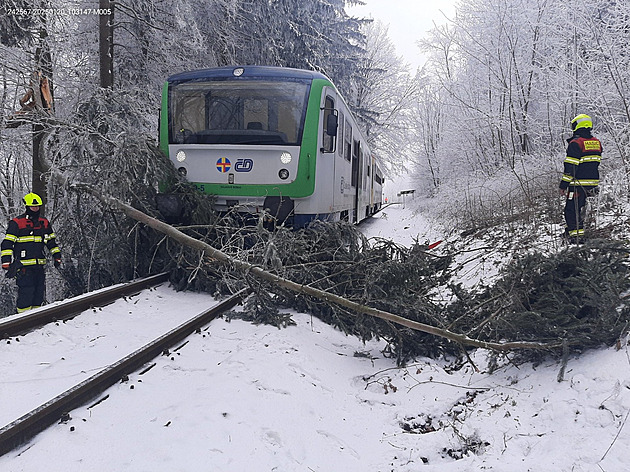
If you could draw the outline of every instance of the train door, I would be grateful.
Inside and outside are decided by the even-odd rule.
[[[347,131],[346,116],[342,108],[338,106],[338,120],[337,147],[334,159],[333,210],[335,214],[335,219],[348,220],[348,206],[345,202],[347,195],[346,186],[349,186],[349,180],[345,177],[350,174],[346,172],[346,168],[349,163],[345,161],[346,133]]]
[[[353,139],[354,133],[351,120],[347,116],[344,134],[344,140],[345,178],[345,191],[346,195],[344,203],[345,215],[345,221],[353,221],[353,216],[354,195],[352,191],[353,188],[352,183],[352,159]]]
[[[372,213],[373,191],[373,181],[374,177],[373,164],[373,156],[369,155],[366,158],[367,175],[366,192],[366,217],[370,217]]]

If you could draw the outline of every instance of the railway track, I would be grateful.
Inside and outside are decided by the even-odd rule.
[[[114,286],[72,298],[61,303],[48,305],[38,309],[26,312],[19,316],[12,316],[7,319],[0,321],[0,337],[5,338],[19,335],[42,326],[48,323],[71,318],[84,311],[96,307],[101,307],[111,303],[118,299],[135,294],[147,288],[158,285],[168,280],[170,273],[161,273],[124,284]]]
[[[249,294],[249,290],[244,290],[198,314],[158,337],[131,353],[101,369],[96,373],[0,429],[0,456],[25,443],[47,427],[67,417],[69,412],[95,398],[106,389],[141,367],[154,358],[160,355],[215,318],[240,302]],[[169,274],[160,274],[151,278],[142,279],[135,286],[114,287],[110,290],[103,290],[109,294],[98,293],[98,298],[86,297],[80,301],[74,299],[62,304],[49,308],[56,308],[45,316],[38,312],[35,319],[18,323],[7,328],[7,322],[0,324],[3,328],[0,332],[22,332],[44,323],[44,319],[52,320],[71,317],[83,310],[79,307],[93,307],[112,302],[116,293],[118,298],[128,295],[166,280]],[[66,306],[65,310],[58,308]]]

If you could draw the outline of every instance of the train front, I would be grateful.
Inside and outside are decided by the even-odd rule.
[[[313,78],[312,73],[290,69],[251,66],[247,67],[227,67],[183,73],[169,77],[163,91],[160,133],[161,148],[172,160],[179,172],[203,192],[216,196],[215,205],[217,211],[235,210],[247,214],[257,214],[264,210],[283,222],[292,214],[294,199],[310,196],[314,189],[314,179],[310,177],[314,171],[317,137],[303,131],[310,126],[317,127],[319,103],[315,105],[316,113],[308,116],[309,99]]]

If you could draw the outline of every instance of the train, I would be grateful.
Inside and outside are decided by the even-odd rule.
[[[163,85],[159,131],[160,147],[181,174],[200,191],[213,196],[215,210],[221,212],[236,211],[245,215],[267,215],[277,223],[297,228],[306,227],[314,220],[359,222],[380,210],[382,205],[383,172],[376,158],[370,151],[367,141],[345,101],[329,78],[318,72],[291,68],[264,66],[229,66],[185,72],[170,76]]]

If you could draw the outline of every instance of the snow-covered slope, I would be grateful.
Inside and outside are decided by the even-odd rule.
[[[216,320],[174,354],[158,359],[156,367],[108,390],[109,398],[93,408],[73,410],[71,422],[53,426],[22,448],[0,458],[1,471],[197,471],[202,472],[291,471],[346,472],[488,471],[625,472],[630,441],[630,428],[626,424],[630,410],[630,354],[627,346],[598,350],[569,361],[562,382],[558,382],[560,367],[557,363],[515,366],[499,359],[499,367],[490,372],[489,352],[477,351],[472,358],[478,371],[470,364],[455,371],[448,361],[422,360],[401,370],[381,353],[384,344],[374,341],[365,345],[304,314],[292,315],[297,324],[282,330],[235,321]],[[422,216],[390,211],[384,229],[377,229],[385,221],[373,220],[371,228],[386,237],[390,234],[406,234],[433,241],[441,235],[427,233]],[[39,362],[37,344],[24,353],[24,363]],[[42,351],[61,340],[50,336],[40,339]],[[26,390],[38,389],[38,385],[22,378],[21,387]],[[166,309],[179,310],[180,301]],[[0,377],[0,389],[6,388],[6,381]]]

